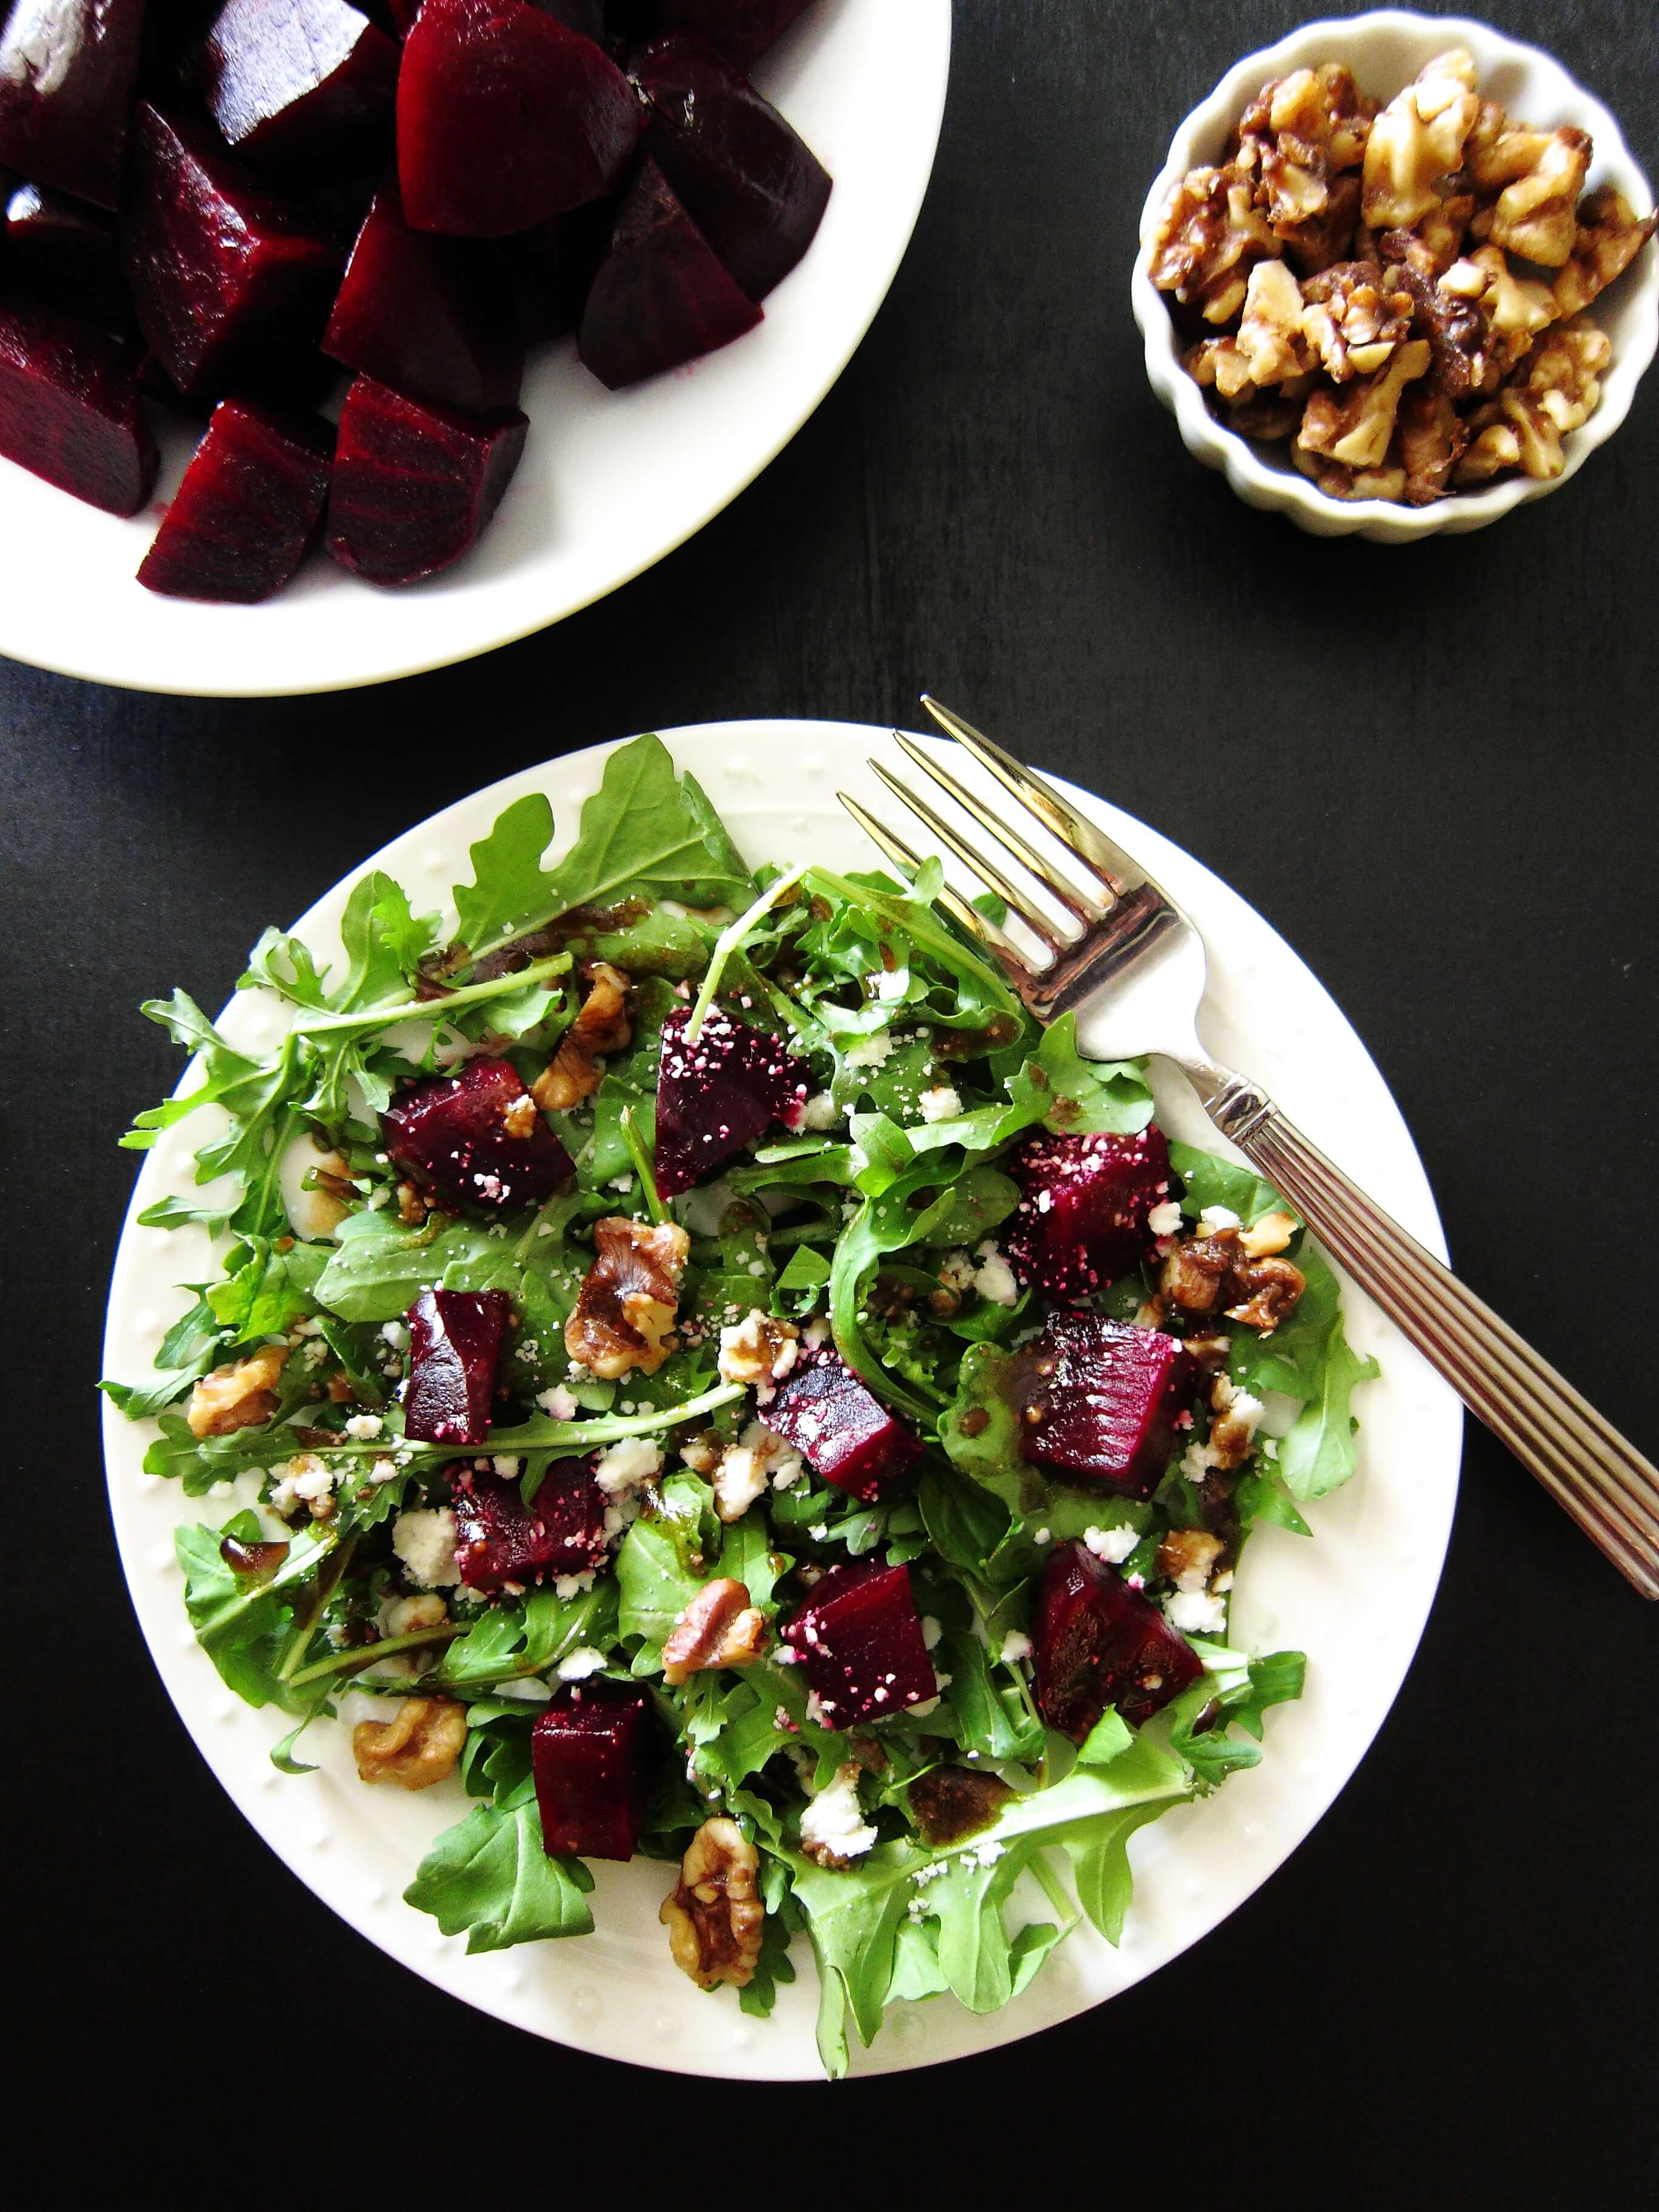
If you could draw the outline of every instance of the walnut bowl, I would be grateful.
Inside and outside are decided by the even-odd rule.
[[[1471,19],[1382,9],[1347,18],[1316,21],[1237,64],[1179,128],[1143,212],[1131,295],[1152,388],[1175,415],[1183,442],[1196,459],[1224,471],[1231,488],[1247,504],[1284,514],[1300,528],[1319,536],[1362,535],[1378,543],[1403,543],[1443,532],[1476,530],[1567,482],[1624,420],[1659,343],[1659,241],[1652,242],[1592,306],[1591,315],[1612,343],[1613,359],[1601,375],[1601,404],[1564,440],[1565,466],[1554,477],[1510,477],[1416,507],[1380,498],[1340,499],[1328,495],[1291,465],[1285,450],[1248,440],[1218,421],[1181,359],[1182,343],[1165,295],[1154,288],[1150,273],[1152,244],[1169,194],[1191,167],[1222,160],[1230,132],[1263,85],[1294,70],[1334,61],[1348,64],[1363,94],[1386,103],[1437,55],[1454,47],[1466,47],[1478,67],[1480,94],[1544,131],[1571,124],[1590,134],[1595,146],[1586,187],[1613,186],[1642,217],[1654,210],[1654,191],[1610,112],[1547,53]]]

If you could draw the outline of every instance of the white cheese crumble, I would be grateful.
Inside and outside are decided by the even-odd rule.
[[[380,1437],[383,1428],[383,1422],[380,1417],[368,1413],[360,1413],[350,1416],[344,1424],[344,1431],[347,1436],[357,1441],[369,1441]]]
[[[1003,1664],[1018,1664],[1030,1656],[1034,1647],[1030,1638],[1018,1631],[1011,1630],[1005,1636],[999,1656]]]
[[[865,1820],[857,1794],[859,1767],[851,1760],[841,1765],[830,1783],[812,1797],[800,1816],[801,1841],[846,1860],[867,1853],[877,1841],[877,1829]]]
[[[932,1123],[951,1120],[961,1115],[963,1109],[961,1097],[953,1085],[943,1085],[922,1091],[918,1101],[923,1121]]]
[[[1231,1210],[1224,1206],[1210,1206],[1204,1209],[1200,1215],[1198,1226],[1200,1236],[1208,1237],[1242,1227],[1240,1217]]]
[[[657,1474],[663,1463],[663,1454],[658,1444],[647,1437],[629,1437],[618,1441],[600,1455],[594,1468],[594,1480],[600,1489],[611,1498],[620,1497]]]
[[[1018,1301],[1018,1285],[1013,1273],[994,1242],[988,1239],[975,1249],[980,1263],[974,1273],[974,1283],[980,1294],[989,1302],[1011,1307]]]
[[[854,1067],[878,1066],[888,1059],[894,1048],[894,1039],[890,1030],[883,1030],[860,1040],[848,1048],[845,1055],[846,1065]]]
[[[1153,1237],[1160,1239],[1178,1235],[1182,1224],[1182,1210],[1178,1201],[1172,1199],[1164,1201],[1151,1209],[1147,1218],[1147,1227]]]
[[[381,1456],[372,1460],[367,1472],[367,1480],[370,1485],[380,1486],[395,1479],[400,1471],[394,1459],[389,1456]]]
[[[1115,1565],[1127,1558],[1139,1541],[1139,1533],[1131,1526],[1115,1527],[1109,1529],[1092,1525],[1085,1529],[1084,1540],[1091,1553],[1106,1563]]]
[[[569,1422],[575,1420],[579,1410],[578,1402],[572,1392],[565,1385],[559,1385],[538,1394],[535,1402],[553,1421]]]
[[[275,1478],[270,1501],[274,1510],[285,1518],[292,1515],[301,1502],[315,1507],[329,1498],[338,1478],[313,1454],[305,1453],[272,1468]]]
[[[1224,1600],[1199,1592],[1179,1591],[1164,1601],[1164,1611],[1171,1626],[1184,1633],[1214,1634],[1225,1631],[1226,1610]]]
[[[560,1681],[571,1682],[584,1680],[602,1670],[605,1663],[605,1656],[602,1651],[592,1646],[579,1646],[568,1654],[558,1664],[556,1671]]]
[[[836,1107],[831,1093],[826,1091],[814,1094],[805,1100],[801,1109],[800,1127],[803,1131],[825,1131],[837,1125],[843,1118],[842,1110]]]
[[[453,1510],[447,1507],[413,1510],[399,1514],[392,1529],[392,1547],[412,1580],[428,1589],[453,1586],[461,1580],[455,1553],[456,1523]]]
[[[930,1652],[936,1648],[942,1637],[943,1630],[941,1623],[934,1616],[926,1615],[921,1618],[921,1625],[925,1648]]]

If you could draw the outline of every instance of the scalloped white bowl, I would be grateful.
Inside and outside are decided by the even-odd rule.
[[[1250,506],[1285,514],[1299,528],[1319,536],[1362,535],[1376,542],[1395,544],[1481,528],[1567,483],[1626,418],[1641,378],[1659,347],[1659,252],[1651,245],[1589,311],[1613,343],[1597,411],[1566,440],[1565,471],[1549,482],[1516,477],[1417,509],[1380,500],[1343,501],[1328,497],[1287,463],[1222,426],[1210,412],[1201,391],[1181,365],[1174,321],[1149,275],[1152,239],[1170,189],[1192,167],[1219,160],[1230,130],[1262,85],[1300,66],[1344,61],[1368,96],[1388,100],[1441,51],[1463,46],[1476,60],[1482,94],[1541,128],[1571,122],[1591,134],[1595,149],[1587,185],[1612,184],[1643,216],[1654,210],[1654,191],[1611,113],[1550,55],[1473,19],[1384,9],[1345,19],[1321,19],[1239,62],[1180,126],[1143,212],[1131,294],[1152,389],[1175,415],[1183,442],[1196,459],[1224,471],[1233,491]]]

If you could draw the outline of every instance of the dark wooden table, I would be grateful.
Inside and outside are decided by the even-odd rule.
[[[1654,1618],[1483,1432],[1474,1432],[1441,1600],[1397,1707],[1354,1782],[1288,1866],[1209,1939],[1101,2014],[951,2070],[845,2088],[722,2092],[543,2047],[434,1993],[337,1923],[245,1827],[183,1735],[133,1628],[108,1534],[92,1391],[106,1274],[133,1165],[114,1139],[178,1071],[136,1002],[179,981],[216,1006],[264,921],[288,919],[388,836],[483,781],[568,748],[654,726],[760,714],[907,720],[926,684],[1021,750],[1095,786],[1182,842],[1238,887],[1308,958],[1369,1042],[1419,1139],[1461,1268],[1651,1451],[1659,1443],[1650,1284],[1656,1212],[1654,555],[1659,549],[1659,375],[1577,482],[1486,533],[1401,549],[1312,540],[1243,507],[1191,460],[1146,386],[1126,293],[1138,209],[1176,123],[1235,58],[1297,22],[1291,0],[1131,6],[1120,0],[964,0],[940,160],[911,252],[864,349],[817,416],[757,484],[689,546],[602,605],[488,659],[356,695],[247,704],[139,697],[0,665],[6,940],[11,1840],[22,1847],[8,1915],[25,1954],[10,2001],[33,2078],[19,2101],[69,2172],[92,2143],[196,2189],[327,2203],[552,2188],[583,2203],[606,2184],[688,2204],[893,2191],[912,2203],[982,2200],[994,2174],[1200,2198],[1540,2203],[1583,2187],[1610,2203],[1652,2185]],[[1509,0],[1505,27],[1548,46],[1618,109],[1638,159],[1659,161],[1659,24],[1649,0]]]

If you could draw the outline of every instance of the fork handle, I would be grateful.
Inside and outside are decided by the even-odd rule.
[[[1209,1116],[1302,1215],[1310,1228],[1459,1394],[1465,1404],[1506,1446],[1644,1596],[1659,1600],[1659,1471],[1504,1322],[1334,1164],[1262,1091],[1243,1077],[1209,1068],[1190,1071]]]

